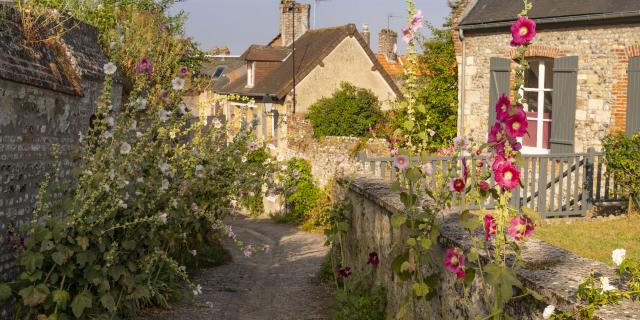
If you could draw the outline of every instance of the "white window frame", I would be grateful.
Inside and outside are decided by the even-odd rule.
[[[547,122],[551,123],[552,119],[544,119],[544,111],[545,103],[544,98],[545,92],[551,92],[554,90],[550,88],[545,88],[546,72],[545,60],[541,59],[538,66],[538,86],[535,88],[528,88],[522,85],[519,91],[520,96],[524,97],[526,92],[537,92],[537,98],[538,106],[537,117],[531,117],[527,116],[527,120],[536,120],[537,125],[536,130],[537,135],[536,140],[536,147],[526,146],[523,145],[522,152],[525,154],[550,154],[550,149],[543,148],[543,135],[544,123]],[[519,142],[523,144],[522,138],[518,138]],[[528,105],[525,104],[525,109],[528,110]]]
[[[246,87],[249,88],[253,88],[255,84],[255,62],[248,62],[247,65],[247,83]]]

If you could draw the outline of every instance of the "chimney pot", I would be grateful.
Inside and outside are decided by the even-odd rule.
[[[288,46],[297,38],[310,29],[310,18],[311,4],[300,4],[295,1],[285,0],[280,0],[280,31],[282,46]],[[294,36],[294,30],[295,32],[295,39]]]
[[[379,34],[378,53],[383,54],[387,57],[388,60],[393,61],[397,61],[397,39],[398,37],[396,32],[392,30],[386,28],[381,30]]]
[[[363,24],[363,28],[362,35],[368,47],[369,45],[370,47],[371,34],[370,36],[369,25],[367,24]]]

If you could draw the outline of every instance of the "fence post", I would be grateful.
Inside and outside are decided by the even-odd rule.
[[[593,200],[594,172],[594,168],[596,153],[595,149],[591,146],[587,151],[587,155],[585,158],[585,169],[584,171],[585,175],[583,189],[583,193],[585,196],[585,206],[584,211],[590,210],[593,205]]]
[[[544,217],[546,217],[548,213],[546,196],[547,192],[547,178],[548,172],[547,168],[548,164],[548,158],[541,157],[539,166],[538,189],[538,212]]]

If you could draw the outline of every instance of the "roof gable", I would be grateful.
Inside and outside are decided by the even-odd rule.
[[[558,18],[568,20],[586,20],[585,18],[594,15],[598,15],[604,18],[611,16],[623,14],[628,14],[640,16],[640,0],[634,0],[532,0],[533,8],[529,13],[529,17],[539,19],[539,23],[544,23]],[[488,24],[507,23],[515,20],[522,9],[522,5],[521,1],[506,0],[477,0],[476,4],[470,10],[460,23],[460,27],[464,29],[465,26]]]

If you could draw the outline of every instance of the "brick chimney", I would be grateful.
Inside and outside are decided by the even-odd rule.
[[[280,31],[282,43],[282,46],[289,46],[294,39],[294,27],[295,29],[295,38],[297,38],[310,29],[310,18],[311,4],[302,4],[289,0],[280,0]]]
[[[397,61],[397,39],[398,37],[396,32],[392,30],[386,28],[381,30],[379,34],[378,53],[385,55],[389,61]]]
[[[370,47],[370,43],[371,37],[368,24],[364,24],[362,33],[361,33],[368,47],[369,45]]]

